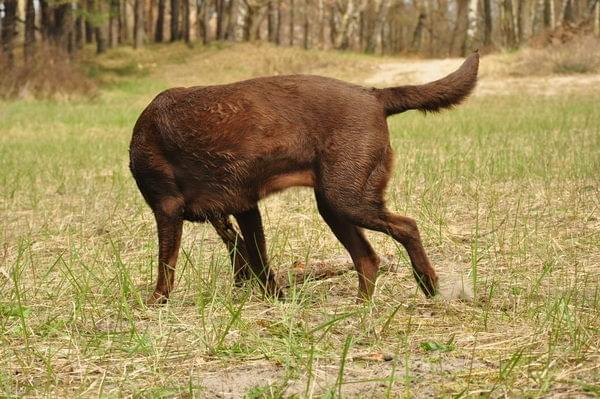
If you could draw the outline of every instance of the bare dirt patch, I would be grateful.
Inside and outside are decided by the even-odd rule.
[[[433,373],[447,377],[456,374],[469,374],[484,366],[479,362],[467,358],[447,357],[443,355],[423,355],[405,354],[410,357],[410,362],[403,364],[404,353],[395,358],[387,354],[385,358],[376,354],[351,354],[345,361],[342,377],[340,377],[340,364],[333,359],[315,359],[311,376],[305,373],[295,376],[287,376],[285,367],[270,362],[262,361],[247,362],[227,367],[217,366],[212,370],[207,370],[198,374],[198,380],[203,387],[203,393],[206,397],[229,398],[239,398],[251,392],[276,393],[286,397],[320,397],[329,393],[341,393],[341,397],[379,398],[389,396],[394,397],[407,392],[407,387],[419,393],[419,397],[435,397],[434,387],[427,381],[427,376]]]

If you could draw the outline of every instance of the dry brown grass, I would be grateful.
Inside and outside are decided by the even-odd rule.
[[[551,43],[544,47],[532,47],[523,49],[517,52],[493,54],[486,57],[486,63],[482,63],[484,76],[499,78],[504,76],[515,77],[540,77],[556,75],[600,74],[600,39],[593,36],[581,36],[567,42]]]
[[[267,43],[250,43],[230,44],[226,43],[202,49],[182,62],[158,70],[156,74],[173,86],[180,85],[184,86],[227,83],[252,77],[288,74],[314,74],[333,77],[354,82],[361,82],[373,72],[382,59],[377,57],[369,57],[354,53],[312,50],[304,51],[295,48],[283,47],[277,47]]]
[[[532,75],[569,74],[600,73],[600,39],[592,36],[586,36],[564,43],[554,44],[544,48],[538,49],[533,48],[525,50],[517,55],[513,69],[513,74],[524,76]]]
[[[86,75],[80,65],[66,54],[54,48],[41,45],[36,51],[34,58],[28,63],[18,62],[14,68],[9,69],[5,67],[0,75],[0,97],[5,99],[14,98],[63,99],[89,97],[97,94],[97,87],[94,81]]]

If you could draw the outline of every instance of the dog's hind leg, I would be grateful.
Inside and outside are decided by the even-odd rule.
[[[244,240],[242,236],[232,224],[228,215],[223,215],[210,219],[210,221],[217,233],[226,245],[228,250],[233,268],[235,285],[239,286],[252,275],[248,265],[250,261]]]
[[[359,279],[359,288],[358,297],[362,300],[367,300],[371,299],[374,289],[380,262],[379,258],[364,235],[362,230],[339,216],[332,210],[326,200],[320,195],[316,193],[317,204],[319,212],[336,237],[343,245],[349,253],[357,270]]]
[[[234,215],[242,232],[244,239],[252,273],[256,276],[264,291],[267,295],[280,298],[282,297],[282,292],[275,279],[275,275],[268,265],[268,260],[266,250],[266,245],[261,216],[257,206],[251,209]]]
[[[357,226],[387,234],[403,245],[407,252],[411,261],[413,272],[419,286],[427,297],[431,297],[435,295],[437,287],[437,276],[425,252],[416,223],[413,219],[393,213],[386,209],[383,195],[389,175],[392,163],[392,156],[390,146],[386,148],[379,148],[379,152],[366,153],[362,164],[355,164],[351,157],[334,162],[330,162],[318,182],[318,191],[325,199],[333,211],[348,222]]]

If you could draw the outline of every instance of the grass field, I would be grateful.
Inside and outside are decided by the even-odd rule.
[[[476,97],[454,111],[429,116],[411,112],[389,119],[396,159],[395,174],[388,191],[389,207],[418,219],[426,248],[439,273],[463,276],[474,287],[474,302],[427,300],[418,292],[404,251],[382,234],[368,234],[374,246],[385,261],[373,303],[356,305],[357,277],[353,271],[328,279],[292,284],[285,302],[266,301],[252,285],[234,290],[226,249],[209,226],[186,224],[177,275],[177,287],[168,306],[147,308],[143,302],[154,286],[157,253],[154,220],[128,172],[128,145],[134,120],[156,92],[173,84],[224,82],[262,74],[290,72],[313,72],[362,81],[380,60],[356,55],[285,50],[282,54],[268,47],[241,46],[201,50],[156,48],[134,58],[131,52],[116,52],[87,67],[103,85],[96,99],[63,101],[17,100],[0,104],[0,397],[283,397],[576,397],[600,395],[600,91],[597,87],[564,96],[523,95],[516,91]],[[272,265],[282,274],[292,269],[292,263],[344,265],[346,254],[319,217],[310,190],[292,189],[261,204]]]

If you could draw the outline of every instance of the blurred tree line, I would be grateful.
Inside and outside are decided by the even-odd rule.
[[[9,67],[14,66],[16,50],[21,46],[25,63],[32,59],[37,47],[42,44],[73,55],[86,44],[94,44],[98,54],[122,44],[139,48],[150,42],[193,42],[266,40],[277,45],[343,49],[371,53],[418,53],[427,56],[460,56],[475,48],[518,48],[534,35],[564,26],[588,25],[598,34],[600,22],[600,0],[112,0],[0,0],[0,55]]]

